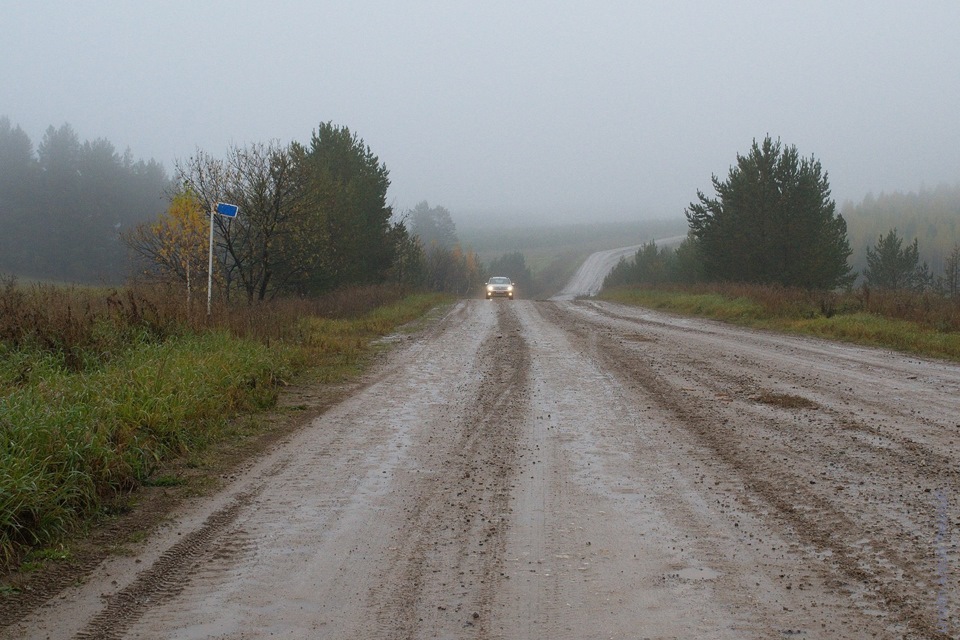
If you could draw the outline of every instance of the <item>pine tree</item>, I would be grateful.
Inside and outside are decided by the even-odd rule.
[[[712,279],[819,289],[829,289],[850,283],[853,279],[847,261],[851,253],[844,220],[835,210],[826,173],[815,158],[801,158],[794,146],[784,147],[767,136],[761,146],[755,141],[746,156],[737,155],[737,164],[731,167],[726,181],[720,181],[716,174],[711,179],[717,196],[711,199],[698,190],[698,203],[691,203],[685,212],[697,247],[703,273]]]
[[[306,202],[305,211],[329,241],[324,262],[325,268],[316,272],[309,282],[309,289],[322,291],[339,286],[382,282],[388,275],[396,255],[397,248],[391,229],[392,208],[386,204],[386,193],[390,183],[386,167],[363,141],[348,129],[328,122],[320,125],[313,134],[309,145],[302,149],[302,169],[305,173]]]
[[[864,272],[866,284],[871,287],[890,290],[909,290],[920,291],[930,285],[932,279],[927,263],[920,264],[918,241],[915,237],[912,245],[902,246],[903,240],[894,228],[885,235],[881,235],[876,245],[866,250],[867,268]]]

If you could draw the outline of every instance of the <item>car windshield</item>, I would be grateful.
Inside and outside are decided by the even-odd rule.
[[[511,284],[511,279],[504,277],[492,277],[489,281],[490,284]]]

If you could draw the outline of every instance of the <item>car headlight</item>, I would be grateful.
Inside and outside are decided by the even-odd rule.
[[[514,286],[510,285],[507,287],[507,291],[513,292],[513,287]]]
[[[488,292],[492,292],[493,290],[493,286],[488,284],[486,288]]]

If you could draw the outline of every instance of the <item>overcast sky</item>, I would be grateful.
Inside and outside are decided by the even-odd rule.
[[[103,137],[140,158],[155,158],[168,166],[200,149],[223,156],[231,143],[306,140],[321,121],[345,125],[364,139],[391,172],[390,202],[402,211],[422,200],[449,208],[459,220],[507,213],[522,218],[601,220],[680,216],[699,189],[709,190],[711,173],[724,176],[737,155],[768,133],[822,161],[839,204],[883,191],[907,191],[960,181],[960,1],[697,2],[487,0],[470,2],[272,0],[268,2],[147,0],[109,1],[0,0],[0,113],[24,128],[36,146],[47,126],[70,123],[83,140]]]

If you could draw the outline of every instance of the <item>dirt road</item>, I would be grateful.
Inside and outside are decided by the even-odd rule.
[[[361,388],[239,475],[226,491],[193,504],[130,555],[116,557],[3,634],[4,638],[779,638],[934,638],[960,637],[960,367],[886,352],[755,332],[592,301],[468,301],[457,303],[442,320],[398,346]]]

